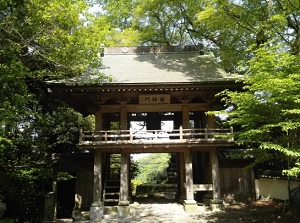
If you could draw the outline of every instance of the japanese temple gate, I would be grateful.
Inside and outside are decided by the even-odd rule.
[[[52,93],[58,96],[83,114],[95,114],[95,131],[89,132],[84,130],[80,133],[79,148],[93,154],[93,180],[92,184],[93,192],[92,201],[90,207],[92,220],[101,218],[104,202],[103,193],[105,177],[104,157],[110,154],[121,154],[120,185],[118,208],[120,214],[125,213],[130,204],[129,191],[129,176],[130,154],[137,153],[176,153],[178,157],[179,193],[180,200],[182,200],[186,211],[195,211],[197,206],[194,196],[194,191],[212,191],[213,197],[212,204],[221,204],[218,152],[219,147],[226,150],[234,145],[233,128],[219,129],[214,116],[206,113],[220,108],[221,104],[216,98],[216,94],[226,89],[239,89],[240,85],[236,84],[236,78],[232,75],[226,73],[219,68],[212,54],[205,54],[202,50],[194,46],[185,47],[129,47],[107,48],[104,53],[102,70],[104,74],[118,76],[111,82],[99,84],[57,83],[50,83],[49,88]],[[192,164],[191,153],[204,153],[209,155],[206,168],[211,171],[209,180],[200,184],[195,184],[193,180],[193,168],[202,168]],[[146,127],[142,130],[138,131],[132,127],[132,122],[142,122]],[[161,123],[167,120],[173,123],[172,129],[162,130]],[[111,122],[118,123],[118,128],[111,129]],[[80,180],[85,181],[82,175]]]

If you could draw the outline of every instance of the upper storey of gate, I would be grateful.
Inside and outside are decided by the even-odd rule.
[[[168,95],[171,104],[190,103],[200,103],[212,101],[216,94],[226,89],[238,89],[242,86],[235,81],[240,78],[238,75],[227,73],[219,66],[213,54],[205,52],[197,46],[179,46],[157,47],[112,47],[102,48],[103,52],[99,54],[99,59],[102,60],[102,66],[97,69],[105,76],[111,77],[107,80],[99,81],[99,76],[88,72],[79,77],[73,78],[68,80],[48,82],[49,91],[56,95],[79,111],[85,115],[89,114],[99,108],[99,105],[119,105],[125,102],[128,104],[139,104],[139,100],[141,96],[150,95]]]

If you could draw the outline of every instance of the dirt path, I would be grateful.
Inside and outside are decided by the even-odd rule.
[[[245,204],[227,206],[225,211],[212,212],[203,206],[199,206],[197,212],[192,214],[185,212],[182,205],[175,203],[167,203],[135,204],[131,210],[131,216],[126,218],[120,218],[116,216],[107,216],[103,219],[99,221],[82,221],[76,223],[300,223],[300,213],[296,213],[283,207],[283,202],[266,202],[258,201]],[[71,221],[56,221],[59,222],[73,222]]]
[[[117,223],[115,222],[124,223],[129,223],[133,222],[146,223],[185,223],[205,223],[208,221],[201,221],[198,217],[199,213],[202,213],[204,215],[211,213],[211,211],[207,211],[203,208],[199,207],[199,211],[194,214],[190,214],[185,212],[182,205],[173,203],[171,204],[139,204],[132,208],[132,216],[125,219],[115,218],[109,219],[103,219],[100,223]]]
[[[182,205],[174,203],[170,204],[141,204],[137,205],[132,217],[124,219],[103,219],[100,223],[141,223],[296,223],[300,222],[300,213],[296,213],[285,208],[283,208],[283,202],[266,202],[258,201],[245,204],[227,206],[225,211],[211,212],[207,207],[199,206],[197,213],[190,214],[185,212]]]

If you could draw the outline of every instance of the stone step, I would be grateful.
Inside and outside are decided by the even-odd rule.
[[[113,215],[117,213],[117,206],[105,206],[104,209],[104,216],[105,214],[108,218],[107,214],[108,215],[114,214]]]

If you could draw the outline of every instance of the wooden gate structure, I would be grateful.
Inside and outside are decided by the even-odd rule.
[[[129,205],[129,158],[131,153],[178,153],[178,161],[180,181],[180,195],[186,211],[195,211],[197,206],[194,196],[195,191],[212,191],[213,196],[212,203],[217,204],[222,203],[220,184],[218,154],[219,149],[226,150],[234,145],[233,128],[223,129],[217,127],[215,116],[206,113],[223,107],[216,94],[226,89],[241,90],[241,84],[237,83],[237,76],[227,73],[219,67],[213,55],[205,52],[197,46],[185,46],[183,47],[118,47],[106,48],[100,58],[103,64],[99,69],[103,74],[111,77],[113,81],[109,82],[94,83],[99,78],[88,73],[80,78],[62,82],[48,82],[49,92],[66,102],[84,115],[95,114],[95,131],[81,131],[78,145],[83,153],[87,152],[93,156],[93,169],[85,170],[87,174],[78,174],[77,184],[85,188],[84,193],[80,191],[80,199],[89,202],[83,196],[92,197],[90,208],[92,220],[101,218],[103,203],[103,190],[105,173],[104,158],[107,154],[121,154],[120,185],[118,208],[120,214],[125,213]],[[198,182],[193,182],[193,172],[198,168],[203,172],[211,171],[207,176]],[[205,154],[206,162],[193,164],[191,154]],[[163,130],[162,125],[163,121],[171,121],[172,127]],[[133,123],[139,123],[140,130],[134,127]],[[117,123],[118,128],[112,128],[112,123]],[[89,184],[91,189],[86,189],[85,184]]]

